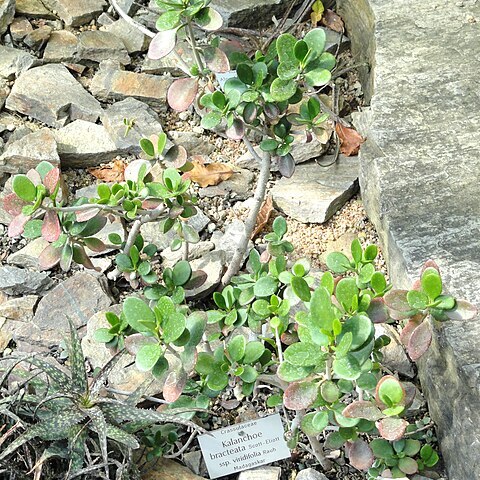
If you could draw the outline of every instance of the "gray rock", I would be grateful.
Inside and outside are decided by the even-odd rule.
[[[66,30],[59,30],[52,33],[44,51],[43,60],[49,63],[58,63],[62,62],[73,63],[77,61],[78,37],[71,32]]]
[[[295,141],[292,145],[292,149],[291,153],[297,165],[321,156],[326,152],[329,144],[320,142],[316,138],[309,143],[305,143],[304,135],[294,135]],[[259,169],[260,165],[248,151],[236,160],[236,165],[240,167],[252,169]],[[259,146],[255,146],[254,149],[262,159],[263,153]],[[274,160],[272,163],[271,171],[278,171],[278,165]]]
[[[129,15],[133,15],[134,14],[138,11],[139,7],[136,2],[135,0],[118,0],[118,2],[117,2],[121,9]]]
[[[103,12],[98,18],[96,22],[98,25],[102,26],[106,26],[110,25],[116,21],[112,18],[112,16],[107,13]]]
[[[23,72],[28,69],[34,64],[35,58],[28,53],[21,50],[0,45],[0,76],[9,80],[11,80],[18,76]]]
[[[33,27],[27,18],[22,17],[18,17],[13,20],[10,26],[10,33],[12,38],[15,42],[19,42],[23,40],[27,35],[33,31]]]
[[[279,480],[281,475],[281,467],[273,467],[267,466],[245,471],[240,473],[237,480]]]
[[[24,43],[29,47],[34,50],[38,50],[42,48],[46,44],[49,39],[53,29],[49,25],[44,25],[39,28],[34,30],[30,33],[24,38]]]
[[[381,349],[383,356],[382,364],[391,370],[395,371],[409,378],[414,378],[415,374],[412,363],[408,357],[403,346],[402,345],[397,331],[391,326],[387,324],[375,324],[375,333],[376,337],[383,335],[388,336],[391,340],[390,344]]]
[[[167,91],[171,83],[171,78],[167,76],[162,77],[158,76],[120,70],[118,65],[113,62],[102,62],[100,69],[95,75],[91,84],[91,92],[98,98],[103,101],[120,100],[130,97],[143,101],[148,104],[162,109],[166,109],[166,97]]]
[[[30,268],[33,270],[39,270],[39,256],[42,252],[49,244],[49,243],[41,237],[30,242],[24,247],[9,256],[7,260],[9,264],[24,268]]]
[[[220,183],[219,185],[206,187],[199,190],[199,196],[211,198],[217,196],[229,196],[236,200],[245,200],[252,195],[251,190],[254,178],[254,174],[249,170],[245,169],[241,169],[233,174],[231,178]]]
[[[297,474],[296,479],[299,480],[328,480],[326,476],[322,473],[312,468],[308,468],[303,470],[302,470]]]
[[[96,30],[98,31],[85,31],[80,34],[78,38],[78,45],[77,56],[80,62],[95,62],[99,63],[105,60],[109,60],[117,62],[123,65],[130,64],[130,58],[123,42],[119,37],[110,32]]]
[[[142,151],[139,145],[140,138],[148,137],[154,134],[159,134],[163,132],[163,128],[157,113],[150,108],[147,104],[133,98],[128,98],[110,106],[104,113],[102,117],[102,122],[106,130],[117,147],[127,153],[139,155]],[[125,126],[123,120],[126,118],[135,120],[134,126],[125,137]],[[168,142],[167,148],[172,143]]]
[[[177,235],[171,230],[165,234],[160,229],[160,222],[151,222],[144,224],[141,228],[141,232],[146,242],[153,243],[161,250],[166,249]],[[192,226],[197,232],[201,232],[206,226],[210,220],[201,210],[197,209],[197,214],[194,216],[188,219],[188,224]]]
[[[0,0],[0,37],[6,32],[8,27],[12,21],[14,17],[15,13],[15,0]]]
[[[340,54],[342,52],[349,46],[350,42],[349,38],[345,35],[325,27],[319,27],[325,32],[326,36],[326,40],[325,51],[335,54],[338,51]]]
[[[358,158],[340,156],[336,163],[328,167],[322,167],[315,162],[297,165],[294,175],[290,178],[283,178],[275,184],[271,191],[274,203],[283,212],[301,222],[308,223],[324,223],[350,199],[357,190],[358,164]],[[331,162],[331,156],[324,157],[326,164]]]
[[[211,238],[217,250],[223,250],[225,253],[226,262],[230,263],[233,258],[238,245],[240,242],[245,232],[245,225],[243,221],[237,219],[226,225],[223,235],[219,232]],[[248,256],[250,251],[254,244],[250,241],[244,256],[244,261]]]
[[[273,16],[281,16],[291,2],[286,0],[213,0],[211,6],[218,10],[224,19],[225,23],[231,26],[243,27],[253,29],[260,27],[265,27],[271,25]],[[296,3],[301,3],[300,0]]]
[[[123,43],[128,53],[131,54],[142,52],[147,49],[151,39],[145,35],[132,25],[121,18],[120,19],[106,26],[105,30],[119,38]]]
[[[190,470],[197,475],[202,475],[204,472],[206,467],[204,465],[203,458],[201,450],[194,451],[188,452],[183,455],[183,461]]]
[[[16,340],[33,345],[46,346],[57,345],[67,333],[69,328],[67,318],[68,316],[77,327],[85,326],[90,318],[97,312],[107,309],[112,303],[112,299],[109,294],[106,280],[104,277],[85,272],[79,272],[58,285],[47,294],[39,303],[34,317],[28,328],[21,328],[16,331]]]
[[[193,271],[199,270],[205,272],[207,278],[204,284],[194,289],[185,291],[186,297],[192,300],[203,298],[212,293],[219,284],[221,280],[225,263],[225,253],[220,250],[215,250],[206,254],[200,258],[191,262],[190,263]]]
[[[10,93],[10,89],[5,79],[0,78],[0,110],[2,109],[9,94]]]
[[[0,268],[0,291],[10,295],[41,294],[46,292],[54,283],[47,273],[24,269],[12,266],[4,266]]]
[[[80,1],[76,0],[42,0],[43,5],[51,10],[56,12],[59,17],[69,26],[80,26],[89,22],[102,13],[107,4],[104,0],[84,0]]]
[[[77,120],[54,132],[58,147],[58,152],[64,167],[79,167],[83,168],[100,164],[109,161],[122,152],[117,147],[103,126],[82,120]]]
[[[205,254],[211,251],[215,248],[215,244],[209,240],[204,242],[199,242],[196,244],[189,244],[189,260],[193,260],[199,258]],[[168,267],[172,268],[178,261],[182,260],[183,256],[183,248],[176,251],[172,251],[169,247],[162,250],[160,254],[162,259],[162,267],[166,268]]]
[[[52,64],[37,67],[27,71],[17,79],[6,102],[6,108],[19,113],[30,116],[50,126],[61,127],[71,120],[80,119],[95,122],[100,116],[102,112],[100,103],[91,96],[75,79],[63,65]]]
[[[416,4],[413,12],[410,3],[396,0],[387,4],[378,0],[340,0],[340,15],[345,19],[354,52],[362,52],[357,61],[368,60],[373,69],[370,77],[364,77],[364,88],[371,100],[371,109],[363,117],[363,134],[368,138],[360,153],[362,195],[368,215],[377,228],[386,257],[392,282],[398,288],[410,288],[422,264],[432,257],[440,267],[445,291],[480,306],[480,251],[478,244],[480,229],[480,203],[478,199],[479,146],[477,140],[480,117],[480,99],[478,93],[478,71],[480,67],[478,22],[480,6],[477,2],[460,2],[451,5],[446,23],[438,0],[427,0]],[[465,322],[458,321],[432,325],[434,336],[430,349],[417,364],[431,417],[435,422],[442,452],[450,480],[480,479],[480,432],[477,427],[480,398],[480,350],[476,341],[480,334],[479,318]],[[444,45],[455,45],[455,69],[451,65],[451,57],[445,54]],[[407,36],[416,39],[413,48],[404,48]]]
[[[205,155],[207,156],[215,150],[215,146],[201,138],[196,133],[192,132],[174,131],[173,130],[168,132],[170,136],[176,145],[184,147],[190,155]]]
[[[48,9],[44,5],[41,0],[16,0],[16,13],[19,15],[24,15],[30,18],[34,18],[49,19],[55,20],[56,16]]]
[[[17,173],[26,173],[29,169],[34,168],[42,161],[47,161],[56,166],[60,166],[60,158],[57,151],[57,144],[54,136],[52,132],[49,128],[43,128],[39,130],[28,134],[7,146],[4,153],[0,157],[0,172]]]

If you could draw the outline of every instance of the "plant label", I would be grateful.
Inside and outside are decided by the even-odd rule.
[[[279,460],[290,457],[290,451],[284,439],[284,428],[279,414],[273,415],[220,429],[198,437],[203,456],[211,479],[250,469]]]

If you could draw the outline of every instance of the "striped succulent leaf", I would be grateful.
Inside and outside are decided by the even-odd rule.
[[[75,473],[79,471],[84,465],[86,442],[88,436],[88,432],[87,428],[83,425],[75,425],[70,428],[68,435],[68,446],[70,461],[70,472]]]
[[[71,319],[69,317],[70,335],[71,339],[69,349],[69,357],[71,365],[72,389],[80,393],[83,393],[87,392],[88,385],[87,380],[87,374],[85,366],[85,359],[77,331]]]
[[[110,424],[107,424],[107,437],[132,449],[136,449],[140,446],[135,436],[130,434],[119,428]]]
[[[51,380],[55,389],[63,392],[70,393],[71,391],[71,379],[62,371],[57,367],[46,361],[38,357],[30,357],[24,360],[37,367],[43,371]]]
[[[98,435],[100,447],[101,452],[103,461],[105,465],[105,473],[107,478],[109,477],[108,472],[108,459],[107,436],[107,424],[102,410],[97,406],[88,409],[88,415],[92,422],[91,427],[95,430]]]

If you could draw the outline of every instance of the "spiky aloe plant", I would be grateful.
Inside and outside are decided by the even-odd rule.
[[[110,478],[109,467],[113,463],[109,458],[109,453],[115,447],[123,453],[124,460],[131,458],[131,450],[140,447],[134,432],[157,423],[176,423],[199,430],[203,430],[192,422],[173,415],[185,412],[177,409],[168,415],[151,410],[139,408],[135,406],[140,400],[145,386],[141,387],[124,401],[104,397],[100,393],[109,374],[122,355],[123,350],[112,358],[92,381],[88,380],[82,348],[75,326],[70,322],[70,376],[44,359],[34,356],[16,359],[4,373],[0,381],[0,387],[12,375],[19,373],[17,368],[20,363],[24,362],[37,368],[48,377],[48,383],[40,382],[45,388],[38,388],[38,378],[29,388],[36,393],[20,396],[21,411],[30,412],[25,416],[33,419],[25,432],[8,445],[0,454],[0,464],[24,444],[36,438],[45,442],[44,457],[54,449],[63,446],[63,452],[54,455],[69,459],[69,474],[76,476],[82,471],[91,471],[91,466],[86,468],[87,444],[98,443],[106,478]],[[2,401],[0,405],[0,413],[16,419],[20,417],[7,411],[8,402]],[[21,423],[29,425],[22,419]]]

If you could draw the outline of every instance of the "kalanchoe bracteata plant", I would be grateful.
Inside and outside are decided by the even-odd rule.
[[[381,349],[390,341],[387,336],[375,336],[375,323],[399,321],[429,324],[426,315],[468,319],[475,315],[476,309],[467,303],[442,294],[440,274],[431,261],[427,263],[419,283],[409,293],[392,290],[383,273],[376,270],[375,265],[378,250],[373,244],[363,248],[357,239],[351,245],[352,259],[339,252],[328,255],[327,264],[334,273],[314,274],[305,259],[290,263],[285,255],[293,250],[286,238],[286,221],[280,217],[275,220],[272,233],[267,236],[268,248],[261,256],[255,249],[251,251],[246,272],[234,278],[232,284],[213,294],[213,308],[206,313],[191,311],[181,300],[176,302],[167,295],[150,301],[150,305],[137,297],[125,300],[119,323],[129,326],[122,333],[125,346],[134,356],[138,368],[166,381],[165,398],[172,402],[184,396],[189,384],[196,384],[196,394],[213,397],[229,387],[245,396],[251,395],[260,384],[269,383],[279,391],[268,400],[270,408],[283,404],[294,416],[288,444],[294,449],[306,436],[318,461],[326,468],[330,465],[325,451],[344,447],[351,465],[367,472],[368,478],[409,476],[435,465],[439,457],[421,434],[424,428],[411,423],[409,409],[415,398],[415,387],[391,374],[383,375]],[[416,359],[428,349],[428,337],[423,333],[409,340],[408,352]]]
[[[3,389],[0,404],[0,416],[10,425],[12,421],[23,426],[24,432],[14,438],[5,437],[3,441],[7,440],[0,453],[0,463],[11,456],[15,451],[36,439],[42,440],[43,451],[38,452],[39,463],[33,469],[37,470],[45,462],[54,456],[65,460],[67,477],[95,471],[103,478],[117,478],[114,473],[128,475],[136,468],[132,463],[132,451],[141,447],[137,435],[145,427],[160,424],[178,424],[197,431],[202,429],[190,421],[178,415],[192,410],[188,408],[172,408],[167,414],[135,406],[142,399],[143,385],[123,401],[105,396],[103,389],[110,373],[122,355],[123,350],[116,354],[97,374],[91,382],[88,378],[83,353],[76,329],[70,321],[70,349],[69,354],[70,376],[57,366],[38,356],[29,356],[22,358],[5,358],[11,362],[1,369],[0,388],[16,376],[26,376],[24,387],[7,393]],[[27,372],[19,367],[22,363],[38,369],[38,371]],[[101,461],[92,466],[92,459],[98,456]]]

